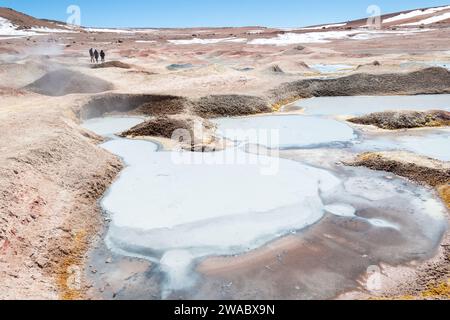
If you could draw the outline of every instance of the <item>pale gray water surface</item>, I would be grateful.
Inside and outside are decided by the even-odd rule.
[[[370,151],[396,151],[394,150],[408,151],[442,161],[450,161],[450,130],[446,129],[439,130],[434,130],[427,134],[410,134],[406,133],[389,137],[386,136],[368,139],[363,139],[354,145],[353,150],[361,152]]]
[[[111,116],[109,117],[99,118],[95,118],[87,120],[83,122],[82,127],[104,137],[109,137],[127,130],[145,121],[145,118],[141,117],[131,117],[117,116],[115,117]]]
[[[355,133],[351,127],[345,123],[331,119],[316,117],[307,117],[300,115],[272,115],[268,116],[245,117],[235,118],[221,118],[213,121],[218,125],[219,134],[232,141],[236,141],[242,143],[257,144],[272,148],[282,148],[280,149],[307,147],[332,144],[344,144],[356,139],[357,137]]]
[[[196,274],[192,270],[197,259],[210,256],[242,254],[317,223],[328,213],[344,219],[358,219],[366,221],[376,228],[393,230],[393,232],[421,229],[421,234],[430,242],[414,242],[414,246],[422,250],[428,250],[437,243],[445,227],[445,209],[431,192],[398,179],[386,180],[378,173],[373,173],[369,170],[359,170],[357,174],[337,174],[295,161],[248,153],[238,147],[212,153],[177,153],[158,151],[158,145],[152,142],[117,138],[114,134],[142,122],[143,118],[106,118],[87,120],[83,127],[112,139],[101,146],[124,159],[127,166],[106,194],[101,203],[104,210],[109,213],[112,220],[106,239],[109,249],[125,256],[145,258],[157,264],[165,279],[162,289],[162,297],[168,296],[174,291],[188,289],[195,285]],[[354,142],[358,138],[347,124],[323,117],[287,116],[269,116],[216,120],[223,132],[237,128],[263,130],[280,129],[279,147],[317,147],[338,142]],[[262,140],[248,140],[245,134],[230,137],[242,143],[254,143]],[[407,213],[410,217],[406,226],[403,218]],[[369,211],[375,212],[366,217]]]
[[[334,73],[339,73],[346,72],[350,71],[354,69],[354,66],[350,65],[342,64],[316,64],[309,66],[313,69],[318,71],[323,74]]]
[[[396,110],[417,110],[422,111],[439,109],[442,110],[450,111],[450,94],[443,94],[441,95],[427,95],[405,96],[360,96],[338,97],[317,97],[298,101],[296,104],[299,108],[304,108],[304,115],[310,115],[321,116],[344,115],[357,116],[377,112]]]

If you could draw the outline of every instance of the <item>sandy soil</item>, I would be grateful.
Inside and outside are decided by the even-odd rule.
[[[2,152],[0,163],[1,177],[0,181],[1,189],[0,207],[1,211],[0,247],[2,253],[0,257],[0,274],[2,286],[1,298],[24,298],[31,299],[52,298],[79,298],[83,288],[82,283],[75,291],[68,288],[67,279],[78,274],[78,269],[82,270],[83,257],[91,235],[97,232],[103,221],[96,204],[98,199],[112,181],[121,168],[121,162],[95,145],[99,140],[80,129],[77,125],[78,121],[69,107],[71,99],[50,99],[36,95],[2,96],[0,113],[2,138],[0,143]]]
[[[141,106],[139,113],[161,113],[161,101],[172,101],[175,109],[169,114],[210,117],[235,112],[244,109],[268,112],[267,107],[276,109],[301,95],[295,91],[309,79],[320,76],[305,66],[317,63],[342,63],[355,65],[355,69],[342,75],[350,75],[362,72],[378,75],[386,73],[403,74],[418,70],[417,66],[400,66],[404,61],[446,61],[450,46],[450,33],[446,27],[423,33],[362,41],[337,40],[329,43],[285,46],[257,46],[234,42],[209,45],[176,45],[168,43],[167,39],[191,39],[193,34],[200,34],[206,39],[232,37],[258,38],[277,36],[272,29],[263,29],[260,34],[249,34],[250,28],[196,29],[155,30],[147,33],[125,34],[101,33],[58,34],[0,41],[1,64],[0,99],[0,151],[0,278],[2,299],[74,299],[94,297],[86,278],[86,253],[104,229],[103,219],[97,202],[121,169],[121,162],[97,146],[101,139],[81,129],[79,116],[94,115],[94,108],[104,108],[102,112],[131,111]],[[87,52],[90,47],[103,48],[107,53],[107,59],[126,63],[128,67],[113,65],[108,68],[91,68]],[[434,70],[423,89],[427,92],[450,92],[448,72]],[[254,254],[260,258],[241,257],[237,263],[257,263],[258,259],[267,260],[273,253],[269,246]],[[170,70],[166,67],[176,64],[192,64],[192,68]],[[217,273],[217,268],[206,265],[200,268],[206,273]],[[332,234],[334,223],[322,227],[327,234]],[[128,99],[132,95],[148,94],[148,100],[138,98]],[[67,74],[74,75],[77,81],[63,82]],[[50,88],[42,80],[54,75]],[[295,255],[292,263],[303,263],[300,255]],[[112,105],[122,106],[124,110],[107,109]],[[364,264],[348,274],[360,272]],[[348,288],[354,287],[356,281],[349,281]],[[397,295],[396,287],[400,280],[390,290]],[[337,296],[331,287],[329,297]],[[320,252],[320,248],[309,247],[309,250]],[[181,98],[183,108],[177,110]],[[143,268],[132,265],[131,270]],[[372,64],[376,59],[381,65]],[[339,87],[342,81],[333,85]]]

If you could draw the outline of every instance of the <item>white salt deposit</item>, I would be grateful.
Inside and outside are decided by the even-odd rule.
[[[367,40],[391,35],[391,36],[407,34],[414,34],[420,32],[426,32],[430,30],[399,30],[395,31],[371,30],[361,29],[359,30],[326,31],[322,32],[292,33],[279,34],[276,38],[267,38],[255,39],[247,43],[253,45],[272,45],[283,46],[295,44],[310,43],[327,43],[333,40],[339,40],[343,39],[352,40]]]
[[[433,16],[429,18],[416,22],[403,24],[400,26],[406,26],[423,25],[427,25],[435,23],[441,21],[445,20],[450,19],[450,12],[447,12],[441,15]]]
[[[401,230],[400,229],[396,224],[394,224],[382,219],[367,219],[368,222],[372,225],[379,228],[388,228],[397,230]]]
[[[191,287],[195,282],[195,277],[192,276],[191,268],[195,257],[191,255],[189,251],[183,250],[173,250],[165,253],[160,261],[160,267],[161,271],[167,274],[168,282],[167,289],[162,292],[163,297],[167,296],[173,290],[179,290],[183,289],[187,287]]]
[[[87,28],[82,28],[82,30],[93,33],[106,33],[127,34],[140,34],[153,33],[157,31],[158,30],[152,29],[146,29],[138,28],[140,29],[126,28],[122,29],[114,28],[105,28],[85,27]]]
[[[249,34],[260,34],[264,32],[264,30],[250,30],[245,33]]]
[[[33,32],[48,34],[51,33],[75,33],[78,31],[69,30],[61,28],[62,29],[54,28],[39,27],[35,27],[30,29],[29,30]]]
[[[325,211],[334,215],[345,217],[354,217],[356,212],[355,208],[347,204],[343,204],[337,203],[338,204],[334,204],[325,206]]]
[[[4,18],[0,17],[0,35],[3,36],[25,36],[34,34],[32,32],[28,32],[24,30],[17,30],[15,25],[10,21]]]
[[[3,36],[5,37],[0,36],[0,41],[5,40],[19,39],[27,36],[25,35],[23,36]]]
[[[346,217],[351,218],[351,217],[360,219],[366,221],[372,225],[378,228],[389,228],[399,230],[401,229],[395,224],[389,222],[383,219],[376,218],[370,219],[361,218],[356,215],[356,209],[350,205],[344,204],[333,204],[331,205],[325,206],[325,211],[334,215],[342,217]]]
[[[351,127],[344,123],[330,119],[315,117],[308,117],[297,115],[288,115],[286,116],[266,116],[235,118],[222,118],[214,121],[218,126],[219,134],[228,139],[234,141],[252,144],[257,144],[272,148],[288,148],[305,147],[336,143],[345,143],[357,138]]]
[[[18,30],[16,25],[15,25],[10,21],[4,18],[0,17],[0,36],[32,36],[41,34],[56,33],[73,33],[74,31],[69,30],[62,28],[60,29],[56,28],[50,29],[52,28],[40,27],[35,27],[25,30]]]
[[[224,42],[225,43],[242,43],[247,41],[247,39],[243,38],[224,38],[212,39],[208,39],[192,38],[194,39],[182,40],[168,40],[168,42],[177,45],[194,45],[198,44],[200,45],[215,44]]]
[[[88,27],[90,28],[84,28],[85,31],[95,33],[108,33],[127,34],[136,33],[136,31],[134,30],[128,29],[124,29],[106,28],[92,28]]]
[[[347,25],[347,23],[338,23],[336,24],[331,24],[318,26],[312,27],[307,27],[301,28],[298,30],[310,30],[325,29],[341,27],[343,27]]]
[[[249,44],[254,45],[273,45],[282,46],[294,44],[307,43],[327,43],[332,40],[341,39],[346,39],[349,35],[356,34],[358,31],[329,31],[325,32],[321,32],[299,33],[290,33],[280,34],[274,38],[269,38],[255,39],[249,42]]]
[[[426,15],[433,14],[437,12],[450,9],[450,6],[444,6],[442,7],[432,8],[424,10],[416,10],[405,13],[400,14],[383,20],[383,23],[389,23],[404,20],[418,17]]]

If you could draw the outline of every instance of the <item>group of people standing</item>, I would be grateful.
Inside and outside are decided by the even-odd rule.
[[[106,55],[104,51],[102,50],[101,49],[100,54],[96,48],[95,51],[92,47],[89,51],[89,52],[91,59],[91,63],[98,63],[99,61],[99,56],[101,59],[102,64],[104,61],[105,63],[105,57]]]

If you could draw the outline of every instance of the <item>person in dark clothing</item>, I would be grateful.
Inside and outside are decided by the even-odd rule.
[[[105,61],[105,53],[102,49],[100,53],[101,61],[103,64]]]
[[[94,53],[94,55],[96,63],[98,63],[99,58],[99,54],[97,50],[95,50]]]
[[[91,60],[91,63],[94,63],[95,62],[94,57],[94,51],[92,47],[89,51],[90,56]]]

